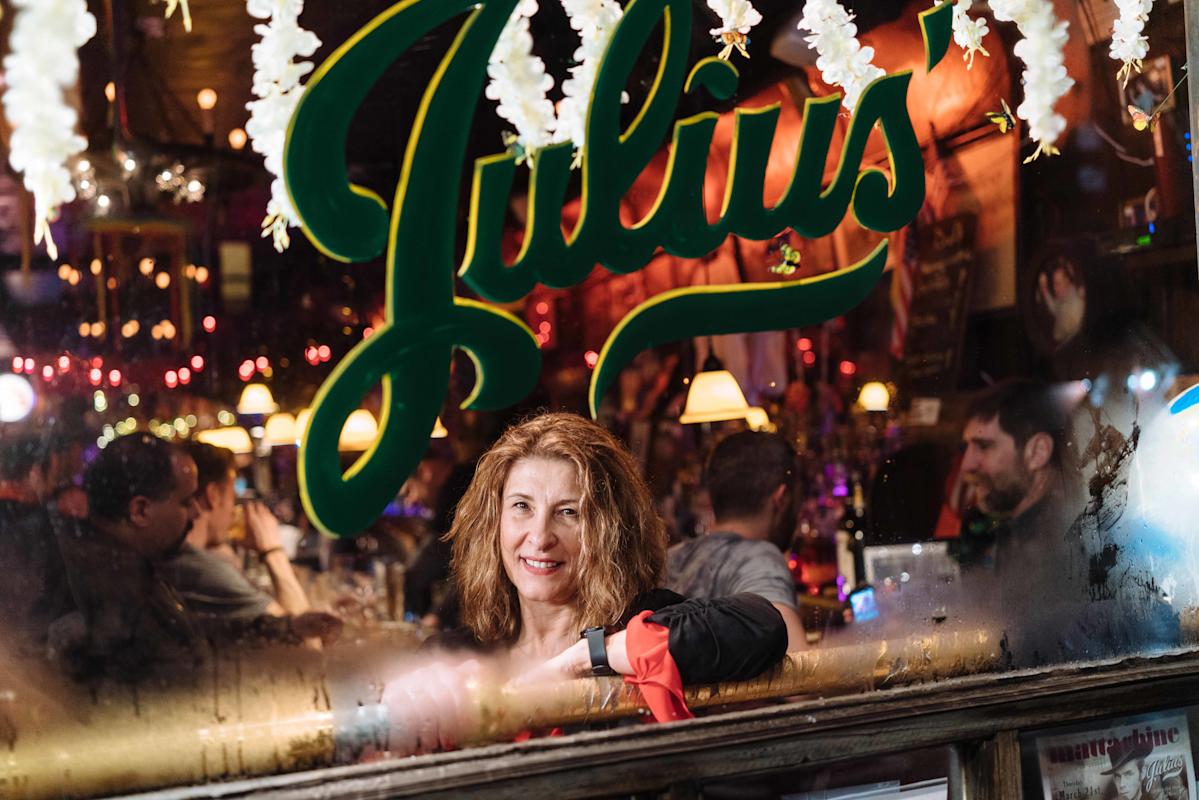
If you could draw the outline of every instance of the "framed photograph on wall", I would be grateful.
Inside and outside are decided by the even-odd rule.
[[[1176,99],[1170,92],[1176,79],[1174,75],[1170,56],[1163,55],[1144,60],[1141,73],[1133,73],[1125,86],[1117,85],[1120,91],[1122,115],[1126,125],[1132,126],[1132,118],[1127,109],[1130,104],[1150,115],[1156,108],[1162,112],[1170,111],[1175,107]]]

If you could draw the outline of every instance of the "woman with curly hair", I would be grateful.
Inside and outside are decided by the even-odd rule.
[[[462,628],[435,639],[433,647],[444,653],[489,657],[503,676],[529,682],[619,674],[640,685],[658,719],[690,715],[682,701],[681,684],[751,679],[783,658],[788,636],[780,613],[766,600],[750,593],[716,600],[688,600],[659,586],[665,572],[667,536],[636,461],[613,435],[599,425],[572,414],[544,414],[509,429],[479,461],[474,480],[457,507],[449,536],[453,550],[452,572],[460,594]],[[472,660],[460,669],[426,669],[388,683],[383,698],[391,718],[391,752],[430,752],[460,741],[464,716],[445,709],[462,709],[462,676],[477,667]],[[666,687],[670,696],[664,703],[653,702],[645,690],[647,683]]]

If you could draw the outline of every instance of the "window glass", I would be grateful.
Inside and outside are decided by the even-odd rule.
[[[1190,650],[1199,636],[1199,304],[1184,3],[1000,2],[925,15],[925,2],[619,2],[522,4],[506,29],[498,7],[420,0],[380,19],[353,4],[142,3],[101,15],[96,3],[57,0],[80,24],[49,23],[25,2],[3,18],[7,175],[0,175],[0,745],[0,795],[112,794],[464,751],[476,746],[724,713],[753,705]],[[1188,797],[1195,779],[1186,714],[1114,720],[1082,767],[1065,757],[1075,731],[1026,735],[1028,796],[1088,797],[1138,760],[1145,796]],[[948,793],[946,750],[706,784],[702,796],[941,797]],[[1142,757],[1139,730],[1178,732]],[[69,149],[64,125],[87,140]]]

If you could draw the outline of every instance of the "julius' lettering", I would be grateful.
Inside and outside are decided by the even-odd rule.
[[[720,218],[710,224],[702,204],[706,160],[717,117],[712,111],[675,122],[679,93],[705,91],[720,101],[733,96],[738,80],[734,66],[709,58],[687,70],[692,0],[631,0],[605,56],[592,97],[581,161],[583,190],[579,220],[568,236],[560,228],[574,146],[568,142],[540,151],[528,179],[530,213],[522,251],[510,266],[500,258],[503,217],[518,172],[514,155],[481,158],[475,165],[465,259],[454,263],[458,193],[473,109],[485,83],[488,55],[518,0],[408,0],[380,15],[337,50],[313,76],[293,119],[285,159],[288,189],[309,237],[328,256],[351,263],[387,254],[386,323],[339,364],[316,398],[299,465],[306,510],[325,531],[351,536],[377,517],[421,456],[447,390],[452,349],[466,350],[478,368],[477,383],[465,406],[485,410],[512,405],[533,389],[540,370],[539,348],[523,322],[486,304],[454,296],[455,273],[484,298],[502,302],[521,298],[538,283],[564,288],[580,282],[597,262],[618,273],[640,270],[659,246],[680,257],[698,257],[717,247],[729,234],[764,240],[789,227],[810,238],[830,234],[851,206],[861,225],[879,232],[895,231],[915,217],[924,196],[923,161],[907,110],[908,72],[879,78],[862,96],[831,184],[824,186],[823,172],[840,103],[837,96],[807,101],[795,173],[784,195],[770,208],[762,203],[765,170],[779,108],[738,110],[729,177]],[[885,260],[885,242],[860,264],[810,280],[677,290],[652,299],[629,314],[608,339],[592,378],[592,411],[618,370],[644,348],[690,336],[796,327],[832,318],[859,303],[876,283]],[[421,101],[392,205],[347,180],[345,140],[353,114],[376,79],[426,32],[457,17],[465,20]],[[366,393],[381,383],[384,409],[378,442],[343,476],[335,453],[340,426]],[[620,200],[669,135],[670,161],[656,205],[647,218],[630,228],[619,220]],[[622,131],[620,94],[659,21],[664,31],[657,78],[634,122]],[[946,3],[921,15],[930,69],[941,58],[948,43],[951,6]],[[858,171],[868,135],[877,123],[886,140],[891,180],[879,170]]]

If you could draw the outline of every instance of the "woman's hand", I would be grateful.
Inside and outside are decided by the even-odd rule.
[[[558,682],[590,676],[590,662],[586,642],[580,640],[557,655],[528,669],[522,671],[508,682],[513,686],[524,686]]]
[[[460,664],[434,663],[391,681],[385,687],[381,700],[388,710],[389,728],[389,751],[396,755],[415,755],[456,748],[479,723],[477,687],[482,677],[482,669],[478,661],[470,660]]]
[[[590,656],[587,641],[582,638],[556,656],[519,675],[510,682],[518,686],[527,684],[550,683],[592,676]],[[613,670],[622,675],[632,674],[633,670],[628,659],[625,644],[626,633],[622,630],[605,638],[605,643],[609,665]]]

